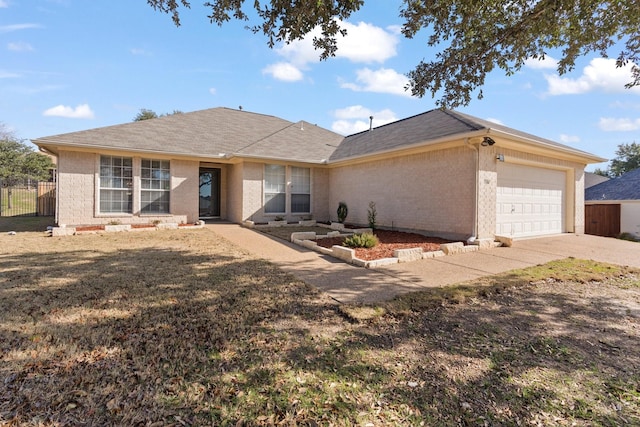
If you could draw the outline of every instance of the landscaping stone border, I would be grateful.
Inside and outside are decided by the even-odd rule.
[[[480,245],[465,245],[461,242],[446,243],[440,245],[441,250],[428,252],[423,252],[422,248],[410,248],[394,250],[394,257],[367,261],[357,258],[353,249],[337,245],[335,245],[330,249],[318,245],[315,240],[324,238],[346,236],[357,233],[372,233],[372,229],[359,229],[355,230],[347,229],[341,229],[349,233],[340,233],[340,231],[330,231],[325,235],[318,235],[314,232],[296,232],[291,234],[291,242],[306,248],[313,250],[322,254],[331,256],[357,266],[368,268],[375,268],[392,264],[415,261],[423,259],[433,259],[439,257],[456,254],[474,252],[482,249],[498,247],[503,244],[499,242],[493,242],[489,243],[485,241]],[[332,227],[321,224],[316,225],[331,228]]]
[[[130,224],[104,225],[104,230],[91,230],[83,231],[78,229],[84,228],[82,226],[72,227],[63,226],[57,227],[53,227],[46,232],[51,236],[54,237],[89,234],[99,234],[117,232],[134,232],[151,231],[171,229],[196,229],[203,228],[206,222],[202,221],[198,221],[196,224],[182,227],[177,223],[161,223],[152,226],[139,228],[132,228]]]

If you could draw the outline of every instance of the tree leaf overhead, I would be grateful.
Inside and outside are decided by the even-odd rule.
[[[399,7],[403,35],[408,38],[424,38],[425,48],[434,47],[438,50],[434,57],[425,58],[406,74],[410,80],[407,88],[413,96],[421,97],[430,94],[439,106],[451,108],[469,104],[474,96],[480,98],[487,74],[499,67],[508,76],[520,70],[527,59],[543,59],[551,53],[558,57],[557,70],[560,76],[572,70],[577,59],[591,53],[606,57],[615,54],[617,67],[632,65],[627,88],[640,85],[640,10],[634,2],[615,0],[490,0],[479,2],[472,0],[403,0]],[[246,2],[242,0],[216,0],[203,3],[210,10],[209,21],[221,25],[233,19],[248,21],[247,28],[256,33],[265,34],[269,47],[302,39],[318,26],[322,33],[312,40],[322,60],[334,56],[338,48],[337,36],[347,34],[340,24],[362,7],[366,7],[364,0],[277,0]],[[175,24],[180,25],[179,10],[191,6],[187,0],[146,0],[154,9],[171,15]]]

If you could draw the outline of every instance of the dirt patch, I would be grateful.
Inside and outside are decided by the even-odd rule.
[[[357,258],[367,261],[393,257],[393,251],[399,249],[422,248],[423,252],[439,251],[441,243],[450,243],[451,241],[435,237],[430,237],[414,233],[410,233],[384,230],[377,230],[375,233],[379,240],[379,244],[372,248],[359,248],[355,249]],[[342,245],[344,237],[317,239],[318,245],[326,248],[330,248],[334,245]]]

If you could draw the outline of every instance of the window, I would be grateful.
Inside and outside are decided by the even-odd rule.
[[[310,200],[310,168],[291,167],[291,213],[308,213],[311,211]]]
[[[285,213],[286,195],[286,177],[285,166],[279,165],[265,165],[265,188],[264,192],[265,196],[265,213]]]
[[[109,156],[100,156],[100,197],[99,207],[100,213],[132,213],[132,158]]]
[[[141,164],[141,212],[147,214],[162,214],[169,213],[170,191],[170,162],[167,160],[160,160],[142,159]]]

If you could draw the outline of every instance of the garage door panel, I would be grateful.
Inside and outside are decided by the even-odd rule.
[[[497,234],[519,237],[559,233],[564,232],[565,192],[566,173],[562,171],[511,164],[498,163],[498,178],[496,214],[497,215],[496,230]]]

